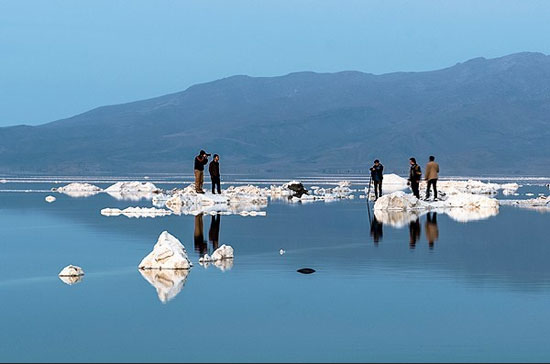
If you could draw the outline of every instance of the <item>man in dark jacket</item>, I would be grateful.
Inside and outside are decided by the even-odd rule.
[[[374,162],[374,165],[370,168],[371,174],[371,178],[374,184],[375,198],[376,199],[378,199],[378,197],[382,196],[382,190],[383,170],[383,166],[379,161],[377,158]]]
[[[219,157],[218,153],[213,155],[213,160],[210,162],[209,167],[209,171],[211,179],[212,185],[212,193],[215,194],[216,188],[217,185],[217,190],[218,194],[221,194],[221,180],[219,166]]]
[[[208,162],[208,157],[211,154],[207,154],[204,150],[201,150],[198,156],[195,157],[194,164],[195,185],[195,189],[197,193],[204,193],[203,189],[204,175],[204,167]]]
[[[410,159],[410,165],[411,165],[410,169],[408,182],[415,197],[420,198],[419,191],[419,183],[422,175],[420,166],[416,163],[416,159],[412,156]]]

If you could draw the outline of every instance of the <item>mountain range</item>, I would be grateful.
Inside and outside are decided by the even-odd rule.
[[[234,76],[211,82],[192,86],[181,92],[130,103],[100,107],[72,117],[36,126],[23,125],[0,128],[0,173],[95,174],[151,173],[158,172],[191,174],[193,158],[200,149],[220,154],[222,171],[236,173],[365,172],[375,158],[380,159],[388,172],[407,173],[409,157],[415,156],[422,166],[433,153],[441,166],[442,175],[550,175],[550,55],[524,52],[493,59],[477,58],[443,69],[424,72],[401,72],[378,75],[353,71],[330,73],[299,72],[277,77]]]

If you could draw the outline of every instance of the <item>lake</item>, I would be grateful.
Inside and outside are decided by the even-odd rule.
[[[498,215],[463,223],[446,214],[427,214],[399,228],[378,221],[364,199],[298,204],[274,201],[266,208],[267,216],[171,216],[152,218],[105,217],[99,211],[106,207],[150,206],[150,201],[119,201],[104,193],[80,199],[47,191],[63,182],[25,178],[0,185],[0,294],[1,300],[0,361],[478,361],[550,361],[550,264],[549,213],[501,205]],[[149,278],[136,267],[151,250],[161,232],[166,230],[183,242],[194,266],[188,273]],[[224,243],[235,249],[234,261],[205,267],[198,264],[198,257]],[[69,263],[81,266],[86,273],[82,281],[68,286],[57,277],[58,272]],[[549,193],[543,182],[537,181],[520,187],[519,193]],[[159,187],[172,188],[182,181],[165,175],[154,180]],[[364,188],[364,179],[354,179],[353,188]],[[298,274],[299,268],[314,268],[314,274]],[[43,200],[50,193],[58,199],[50,205]],[[104,188],[113,181],[106,179],[95,184]],[[311,178],[306,185],[326,181],[319,178]],[[234,177],[236,182],[245,183],[253,179]]]

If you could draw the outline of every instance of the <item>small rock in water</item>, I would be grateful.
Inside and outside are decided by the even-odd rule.
[[[285,250],[281,249],[280,249],[279,253],[280,255],[284,255],[285,254]]]
[[[82,276],[84,275],[84,271],[80,267],[72,265],[70,265],[66,267],[58,274],[60,277],[75,277]]]
[[[51,203],[55,201],[57,199],[53,196],[49,195],[50,196],[45,197],[45,201],[49,203]]]
[[[315,270],[311,268],[301,268],[296,271],[302,274],[311,274],[315,272]]]

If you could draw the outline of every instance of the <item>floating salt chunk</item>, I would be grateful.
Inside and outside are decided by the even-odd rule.
[[[165,231],[160,234],[157,242],[154,246],[152,252],[143,259],[139,265],[139,269],[189,269],[193,266],[188,257],[185,248],[178,239],[166,231]]]
[[[224,259],[230,259],[234,258],[234,251],[232,247],[224,244],[221,246],[212,253],[211,258],[210,256],[211,261],[216,261]]]
[[[74,182],[76,183],[71,183],[65,186],[57,188],[52,188],[52,191],[55,192],[63,193],[71,197],[88,197],[97,194],[103,190],[97,186],[87,183],[78,183]]]
[[[50,196],[46,196],[45,199],[46,202],[51,203],[57,200],[56,199],[54,196],[48,195]]]
[[[534,193],[525,193],[526,196],[534,196]]]
[[[281,249],[280,249],[279,253],[280,255],[284,255],[285,254],[285,250]]]
[[[205,254],[205,255],[199,258],[199,263],[203,263],[210,262],[212,261],[211,257],[207,254]]]
[[[61,277],[75,277],[82,276],[84,275],[84,271],[80,267],[72,265],[69,265],[64,268],[61,271],[58,275]]]
[[[6,179],[2,179],[1,178],[0,183],[4,183],[2,184],[7,183],[7,180]]]

